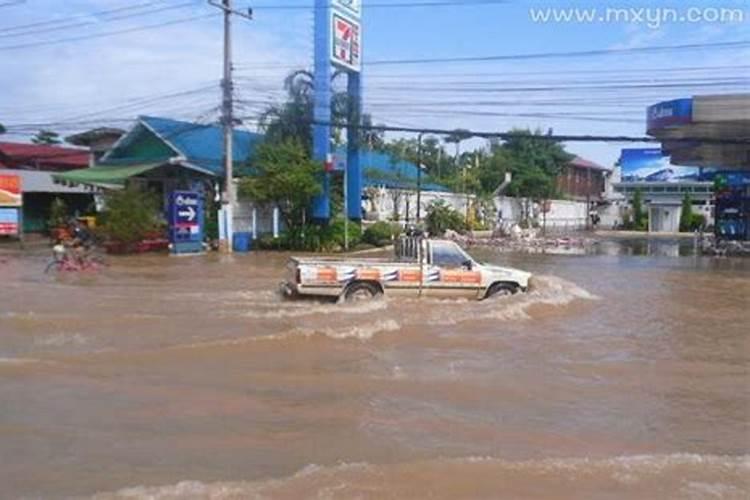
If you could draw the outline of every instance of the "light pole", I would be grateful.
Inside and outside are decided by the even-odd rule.
[[[416,204],[417,202],[416,213],[416,221],[418,225],[421,221],[421,188],[422,166],[422,140],[423,132],[419,132],[418,136],[417,159],[417,197]]]

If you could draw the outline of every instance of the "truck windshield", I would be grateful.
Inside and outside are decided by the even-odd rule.
[[[462,266],[468,261],[474,262],[462,249],[453,243],[443,242],[432,242],[432,262],[434,265],[448,267],[458,267]]]

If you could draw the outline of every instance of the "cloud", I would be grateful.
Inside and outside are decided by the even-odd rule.
[[[85,115],[100,117],[103,121],[164,112],[176,117],[197,118],[219,105],[219,81],[222,75],[222,28],[221,15],[212,18],[145,31],[126,33],[108,37],[0,52],[4,69],[0,74],[0,87],[3,91],[0,103],[0,121],[8,126],[43,121],[66,121]],[[278,16],[264,17],[257,21],[236,20],[234,30],[234,60],[239,69],[238,76],[249,80],[238,80],[238,92],[249,98],[267,100],[275,95],[269,89],[280,89],[283,76],[292,64],[308,65],[309,53],[298,38],[290,35],[303,30],[309,23],[308,14],[284,15],[284,24],[279,22]],[[78,35],[135,26],[211,12],[201,1],[202,7],[145,20],[141,18],[127,23],[112,23],[72,33]],[[135,98],[167,94],[212,85],[216,88],[183,97],[150,101],[139,107],[132,103]],[[123,4],[115,2],[96,2],[96,11]],[[56,32],[45,35],[48,39],[58,39],[72,34]],[[35,22],[19,18],[14,23],[8,22],[5,26]],[[45,39],[40,35],[19,40],[24,42]],[[68,11],[68,15],[82,12],[75,8]]]

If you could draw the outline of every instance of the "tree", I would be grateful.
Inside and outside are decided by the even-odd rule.
[[[454,129],[450,134],[445,137],[444,141],[447,143],[454,143],[456,148],[454,163],[455,169],[459,169],[460,165],[460,143],[465,140],[471,137],[471,133],[465,129]]]
[[[512,130],[510,138],[501,146],[509,155],[509,167],[515,177],[524,170],[532,170],[534,175],[548,178],[554,187],[554,182],[559,174],[562,173],[574,156],[566,152],[563,146],[558,142],[545,138],[540,131],[531,132],[527,130]],[[525,181],[526,188],[514,188],[520,196],[526,196],[535,197],[540,190]],[[549,192],[549,186],[545,186],[544,192]],[[521,177],[518,181],[514,180],[516,184],[521,183]]]
[[[0,122],[0,134],[3,134],[7,132],[7,130]]]
[[[426,227],[430,235],[435,236],[442,236],[448,229],[459,232],[464,232],[466,228],[466,224],[463,216],[455,210],[443,200],[436,200],[430,204],[427,210]]]
[[[118,242],[129,244],[140,241],[158,227],[158,198],[153,193],[139,189],[133,186],[129,186],[125,189],[110,192],[106,197],[105,210],[103,216],[103,229],[106,235],[111,239]]]
[[[512,130],[510,137],[501,144],[490,143],[490,153],[479,167],[478,175],[481,192],[489,195],[503,182],[506,172],[512,173],[512,180],[507,189],[508,194],[524,199],[523,210],[523,218],[527,223],[531,215],[531,202],[543,202],[555,197],[557,193],[556,184],[558,175],[562,173],[574,156],[566,152],[561,144],[545,137],[539,131],[519,130]]]
[[[314,196],[323,192],[319,177],[322,167],[321,163],[311,160],[304,146],[297,140],[289,138],[279,143],[265,142],[258,147],[253,162],[254,174],[240,180],[239,196],[261,203],[273,203],[278,205],[281,215],[289,229],[304,225],[306,211]]]
[[[640,188],[636,188],[633,197],[632,201],[633,215],[633,228],[636,230],[646,230],[648,222],[645,212],[643,210],[642,193]]]
[[[679,226],[679,230],[683,232],[690,231],[692,224],[692,201],[689,194],[685,193],[682,201],[682,205]]]
[[[505,180],[505,173],[512,171],[511,160],[511,154],[499,144],[491,144],[488,153],[482,156],[476,173],[478,180],[478,189],[482,194],[489,195],[495,192]]]
[[[381,130],[370,128],[368,127],[373,127],[372,115],[368,114],[362,114],[362,129],[360,129],[360,145],[372,150],[383,150],[385,146],[385,141],[384,132]]]
[[[35,144],[52,145],[61,144],[62,142],[58,133],[46,129],[42,129],[30,140]]]

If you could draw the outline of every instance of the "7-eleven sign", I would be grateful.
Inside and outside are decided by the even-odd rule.
[[[333,44],[332,51],[332,63],[353,71],[359,72],[361,68],[361,31],[359,23],[350,19],[344,17],[334,12],[332,15]]]

